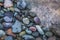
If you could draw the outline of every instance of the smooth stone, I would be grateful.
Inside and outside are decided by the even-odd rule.
[[[12,7],[11,7],[7,9],[9,10],[7,11],[11,11],[14,12],[14,8]]]
[[[0,30],[0,37],[1,37],[5,36],[5,32],[2,30]]]
[[[36,28],[38,32],[42,35],[44,35],[44,32],[41,27],[42,26],[36,25]]]
[[[31,14],[28,14],[32,17],[35,17],[37,15],[33,12],[28,12]]]
[[[23,18],[23,23],[25,24],[29,24],[29,22],[30,22],[28,18]]]
[[[11,18],[7,16],[5,16],[4,19],[5,22],[12,22],[13,18],[11,16]]]
[[[37,40],[43,40],[39,37],[37,38],[35,39]]]
[[[35,38],[33,36],[29,35],[25,35],[23,36],[24,40],[35,40]]]
[[[3,9],[4,12],[5,10],[5,12],[9,10],[5,9]]]
[[[21,21],[20,23],[17,19],[14,24],[13,26],[12,24],[12,32],[15,33],[20,33],[22,29],[21,28]]]
[[[12,1],[10,0],[5,0],[4,3],[4,7],[7,8],[14,6],[13,5]]]
[[[15,8],[13,9],[17,12],[19,12],[21,11],[17,8]]]
[[[1,18],[4,17],[4,13],[0,11],[0,16]]]
[[[35,37],[38,37],[39,35],[39,33],[38,32],[34,32],[31,34]]]
[[[0,25],[0,30],[2,30],[3,29],[3,25],[1,23]]]
[[[46,32],[45,36],[46,35],[48,37],[52,37],[53,35],[53,33],[51,32]]]
[[[17,2],[17,7],[20,9],[25,9],[25,8],[27,5],[25,1],[26,0],[21,0]]]
[[[32,31],[27,28],[26,31],[27,34],[32,34]]]
[[[12,36],[8,36],[4,39],[7,40],[13,40],[13,37]]]
[[[14,24],[10,23],[3,22],[3,26],[7,28],[13,27],[11,26]]]
[[[6,34],[11,36],[15,37],[17,36],[13,33],[11,28],[9,28],[6,32]]]
[[[36,31],[36,28],[34,26],[30,26],[30,28],[29,29],[34,32]]]
[[[26,33],[27,32],[23,31],[19,33],[19,36],[22,36],[26,34]]]
[[[34,17],[34,21],[36,24],[40,24],[40,19],[38,17]]]

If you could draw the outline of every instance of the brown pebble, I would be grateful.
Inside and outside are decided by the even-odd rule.
[[[7,34],[12,36],[15,37],[17,36],[13,33],[11,28],[6,31]]]

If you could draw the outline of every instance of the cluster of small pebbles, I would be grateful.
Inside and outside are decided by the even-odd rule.
[[[28,2],[27,2],[24,0],[0,0],[0,40],[56,40],[56,36],[49,30],[46,30],[41,24],[40,20],[37,16],[36,13],[29,11],[31,10],[29,6]]]

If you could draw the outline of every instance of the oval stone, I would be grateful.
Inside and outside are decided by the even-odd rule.
[[[0,37],[5,36],[5,32],[2,30],[0,30]]]
[[[40,24],[40,19],[38,17],[34,17],[34,21],[36,24]]]
[[[27,32],[23,31],[19,33],[19,36],[22,36],[26,34],[26,33]]]
[[[35,30],[36,32],[36,28],[32,26],[29,28],[29,29],[34,32]]]
[[[27,18],[23,18],[23,23],[25,24],[29,24],[29,19]]]

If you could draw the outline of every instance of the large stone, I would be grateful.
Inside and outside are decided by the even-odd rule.
[[[13,33],[17,33],[21,32],[22,28],[21,30],[21,21],[20,23],[17,19],[12,27],[12,31]]]

